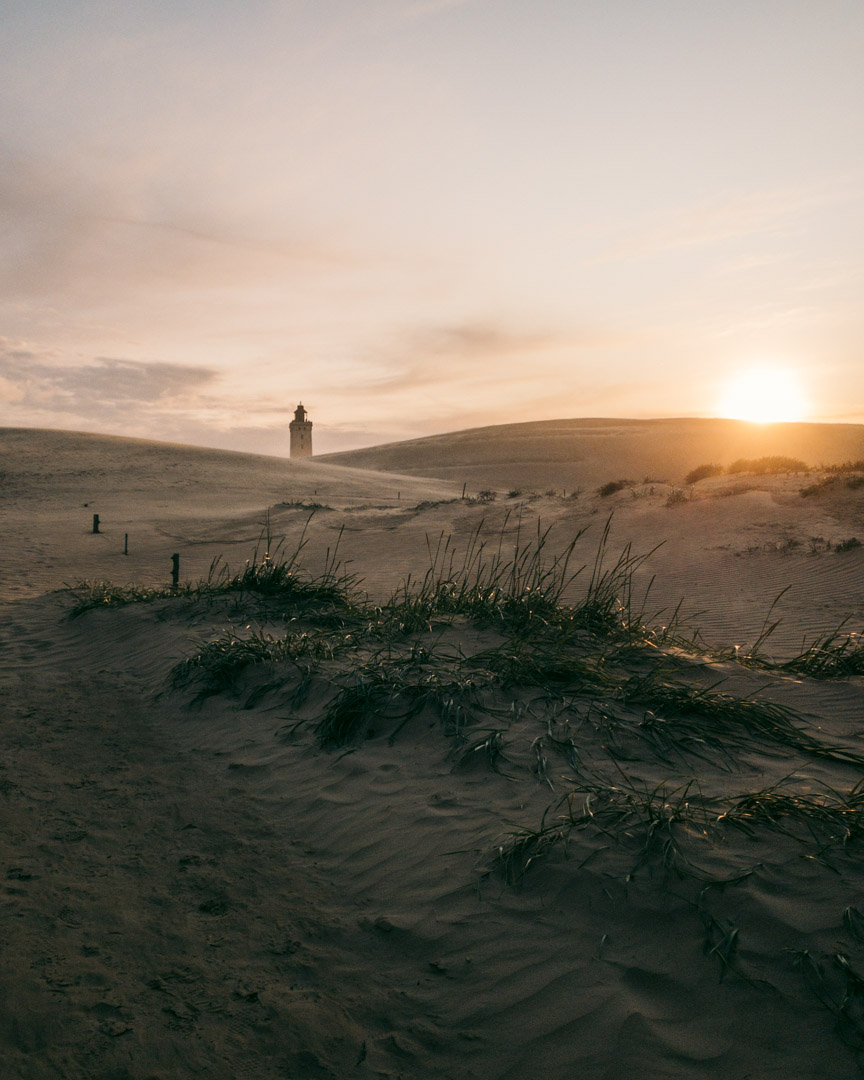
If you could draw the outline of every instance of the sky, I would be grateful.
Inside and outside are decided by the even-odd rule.
[[[796,387],[804,419],[864,423],[864,4],[859,0],[38,0],[0,0],[0,425],[95,431],[280,455],[288,452],[288,423],[301,400],[309,411],[317,453],[496,423],[576,417],[712,416],[728,412],[737,386]]]

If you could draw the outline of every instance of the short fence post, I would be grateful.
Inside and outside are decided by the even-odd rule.
[[[179,562],[180,558],[179,553],[176,553],[171,556],[172,560],[172,587],[176,589],[179,585]]]
[[[124,555],[128,555],[128,532],[124,536]]]
[[[100,531],[99,527],[100,521],[98,514],[93,514],[93,523],[92,530],[93,534],[98,534]]]

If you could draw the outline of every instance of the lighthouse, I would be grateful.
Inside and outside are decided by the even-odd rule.
[[[301,402],[295,410],[294,419],[290,424],[290,458],[305,458],[312,455],[312,423],[307,418],[307,413]]]

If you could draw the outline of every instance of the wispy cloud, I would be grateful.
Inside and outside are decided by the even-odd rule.
[[[233,215],[226,214],[213,198],[203,200],[187,188],[166,192],[151,175],[149,162],[130,160],[106,169],[103,176],[85,175],[70,158],[38,159],[7,145],[0,156],[0,213],[5,221],[4,252],[0,281],[7,296],[45,296],[54,293],[88,299],[108,297],[116,301],[148,282],[158,287],[169,283],[191,289],[248,285],[357,265],[362,260],[343,246],[322,237],[299,221],[290,225],[290,209],[279,224],[256,222],[235,207]]]
[[[503,323],[467,322],[459,324],[417,327],[397,333],[388,341],[379,342],[365,353],[362,378],[354,372],[345,372],[353,391],[369,390],[377,395],[448,387],[456,394],[468,386],[511,383],[525,376],[535,381],[559,357],[604,347],[621,339],[617,332],[587,327],[581,330],[546,330],[520,329]]]
[[[0,348],[0,379],[6,388],[5,400],[27,408],[78,415],[84,420],[110,415],[113,419],[152,408],[162,411],[174,407],[185,409],[189,407],[190,397],[205,387],[211,386],[217,378],[216,371],[189,365],[134,361],[111,358],[96,358],[92,361],[64,363],[54,358],[24,349],[7,346]]]
[[[860,197],[860,192],[855,185],[840,184],[834,187],[789,189],[747,193],[701,205],[695,205],[667,215],[648,228],[635,230],[600,255],[598,262],[645,258],[675,249],[708,247],[755,235],[778,232],[789,227],[796,219],[811,213],[826,205]]]
[[[802,305],[791,307],[780,307],[769,305],[761,305],[752,309],[747,317],[728,326],[719,332],[718,337],[723,338],[741,334],[751,334],[755,331],[811,322],[825,314],[823,310],[814,305]]]

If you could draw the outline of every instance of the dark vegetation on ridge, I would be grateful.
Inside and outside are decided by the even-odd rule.
[[[706,463],[695,468],[686,475],[684,481],[685,485],[692,485],[703,479],[721,475],[738,475],[746,473],[757,475],[771,475],[783,473],[807,473],[811,468],[804,462],[798,459],[779,455],[774,455],[753,459],[738,459],[725,467],[715,463]]]

